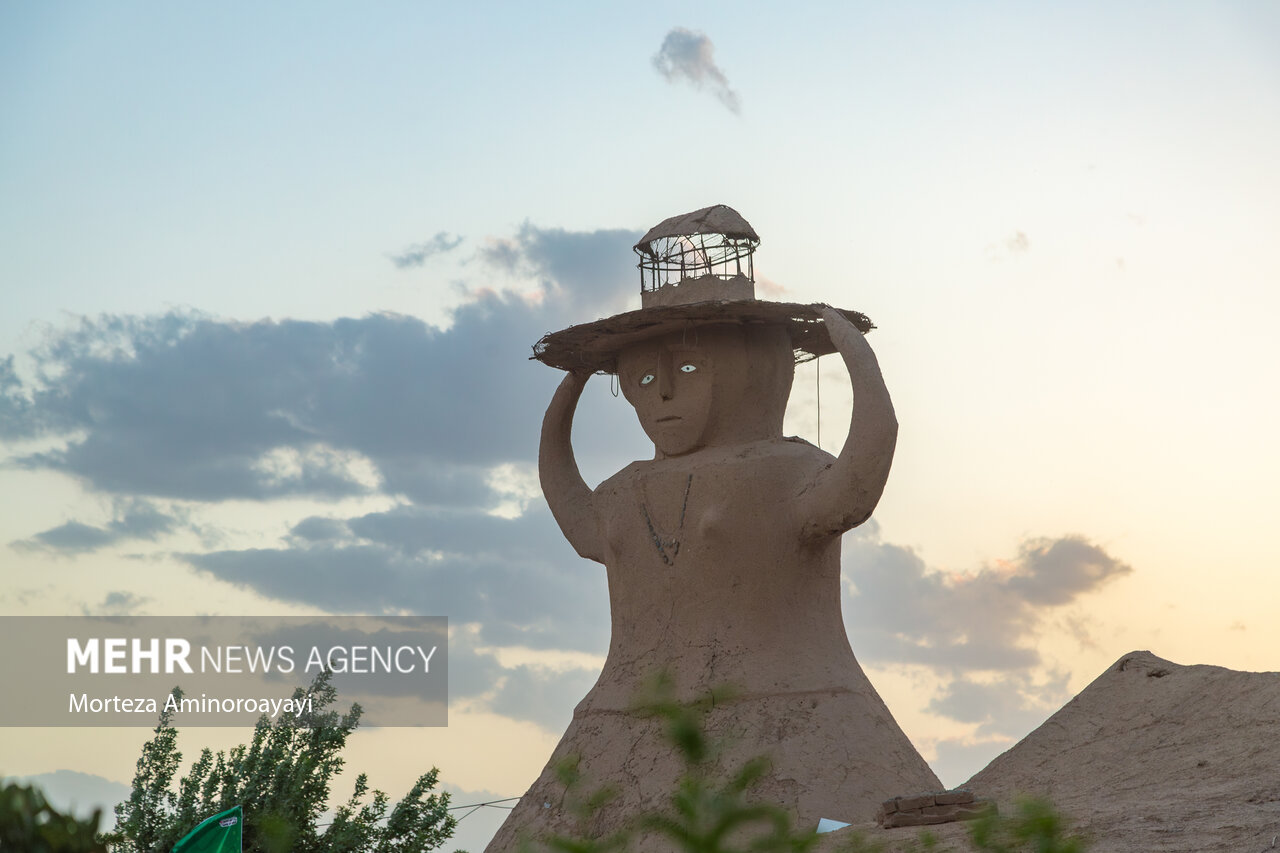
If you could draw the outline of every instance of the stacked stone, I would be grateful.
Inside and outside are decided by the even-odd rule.
[[[965,789],[892,798],[881,804],[877,820],[883,828],[892,828],[933,825],[977,818],[995,808],[993,801],[976,799],[972,792]]]

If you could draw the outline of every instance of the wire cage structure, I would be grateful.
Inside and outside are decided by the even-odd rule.
[[[679,286],[680,282],[711,278],[723,280],[741,279],[754,284],[753,254],[761,240],[745,219],[726,205],[716,205],[665,220],[650,230],[632,249],[640,256],[641,293],[650,293],[667,286]]]
[[[761,240],[743,216],[723,204],[669,218],[650,229],[633,248],[640,258],[641,308],[546,334],[533,346],[533,358],[565,371],[587,370],[604,374],[616,374],[619,355],[628,347],[666,334],[686,334],[703,325],[777,326],[787,330],[796,363],[837,352],[822,315],[823,305],[758,300],[755,296],[753,254]],[[864,334],[874,327],[869,318],[857,311],[839,311]]]

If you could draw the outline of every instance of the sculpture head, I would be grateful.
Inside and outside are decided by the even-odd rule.
[[[755,299],[753,253],[760,239],[750,224],[728,206],[717,205],[664,220],[645,234],[633,249],[641,256],[641,308],[547,334],[534,345],[534,358],[562,370],[619,374],[621,387],[660,456],[678,456],[703,448],[779,437],[796,362],[837,351],[820,316],[823,305],[773,302]],[[874,326],[864,314],[848,310],[840,312],[864,333]]]
[[[679,456],[705,447],[722,446],[782,436],[782,422],[794,372],[793,356],[788,331],[780,326],[711,325],[694,327],[633,343],[617,355],[617,370],[622,391],[635,409],[643,429],[654,443],[659,457]]]

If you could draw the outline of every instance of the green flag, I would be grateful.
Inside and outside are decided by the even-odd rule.
[[[205,820],[180,840],[172,849],[171,853],[242,853],[242,806],[236,806]]]

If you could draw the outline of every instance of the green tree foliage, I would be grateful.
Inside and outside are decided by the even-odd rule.
[[[97,830],[102,811],[96,809],[90,818],[82,820],[53,808],[38,787],[9,783],[0,788],[0,850],[28,853],[105,853],[106,848],[97,838]]]
[[[286,714],[273,724],[266,716],[259,719],[250,742],[216,754],[205,748],[187,774],[173,784],[181,759],[170,711],[163,712],[153,738],[143,748],[129,799],[116,807],[116,829],[103,837],[114,853],[154,853],[169,850],[182,836],[208,816],[240,804],[244,811],[244,850],[248,853],[414,853],[438,848],[451,837],[457,821],[448,813],[449,794],[432,792],[437,784],[438,770],[423,774],[404,798],[394,805],[384,792],[370,789],[366,774],[357,776],[352,797],[335,811],[330,822],[321,823],[328,802],[331,782],[345,765],[341,753],[360,720],[361,708],[355,703],[344,715],[328,708],[337,700],[329,672],[320,674],[309,688],[294,691],[295,701],[311,696],[311,710],[296,718]]]

